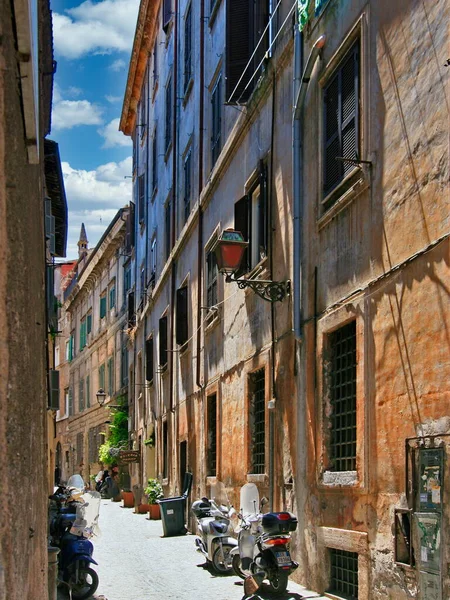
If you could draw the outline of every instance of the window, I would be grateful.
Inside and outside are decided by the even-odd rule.
[[[222,107],[221,90],[221,77],[220,74],[212,91],[211,98],[211,167],[214,167],[221,150],[221,111]]]
[[[145,219],[145,174],[141,174],[138,178],[138,205],[139,223],[143,223]]]
[[[86,345],[86,318],[83,318],[80,323],[80,342],[79,346],[80,352]]]
[[[184,217],[184,223],[186,223],[189,217],[190,213],[191,187],[191,172],[192,174],[191,157],[192,153],[190,149],[185,157],[184,164],[184,209],[183,213]]]
[[[90,377],[88,374],[86,377],[86,397],[85,401],[86,405],[86,408],[90,408],[91,405],[90,400]]]
[[[329,334],[330,368],[329,384],[331,411],[331,430],[330,451],[333,470],[338,471],[356,471],[356,325],[356,321],[352,322]]]
[[[115,281],[114,281],[110,284],[109,293],[109,308],[110,310],[114,308],[116,303],[116,294]]]
[[[125,387],[128,383],[128,352],[127,342],[126,338],[124,334],[122,334],[121,345],[121,387]]]
[[[69,361],[72,361],[75,355],[75,331],[72,331],[69,340]]]
[[[131,271],[131,267],[132,266],[128,265],[124,267],[124,299],[126,299],[128,292],[131,288],[131,275],[132,275]]]
[[[216,476],[217,472],[217,399],[216,394],[207,397],[207,472],[207,476]]]
[[[83,377],[79,381],[79,412],[82,412],[85,408],[84,389],[85,382]]]
[[[172,140],[172,76],[170,75],[167,81],[165,93],[165,152],[167,153],[171,144]]]
[[[150,285],[153,290],[156,280],[157,258],[157,239],[155,234],[151,242],[151,257],[150,264],[151,268],[150,279]]]
[[[134,292],[130,292],[128,295],[127,318],[128,327],[130,328],[134,327],[136,323],[135,304]]]
[[[126,222],[125,245],[125,249],[127,254],[131,254],[132,249],[135,244],[135,202],[130,201],[129,209]]]
[[[145,375],[147,381],[152,383],[154,376],[154,366],[153,368],[154,359],[153,336],[147,340],[146,339],[145,348],[146,374]]]
[[[251,455],[251,474],[265,474],[265,370],[261,369],[249,375],[250,405],[250,415]]]
[[[210,251],[207,255],[206,264],[206,275],[207,297],[207,306],[210,307],[217,305],[218,300],[217,287],[217,281],[218,271],[215,253]]]
[[[157,127],[155,126],[153,134],[152,147],[152,193],[154,193],[157,188],[158,182],[157,159]]]
[[[66,341],[65,348],[65,357],[66,361],[70,361],[71,359],[71,346],[70,337],[69,340]]]
[[[140,291],[141,303],[145,303],[146,289],[146,284],[145,286],[146,280],[146,276],[145,267],[143,266],[141,267],[140,276]]]
[[[165,206],[165,216],[164,214],[165,222],[165,260],[168,260],[169,256],[170,256],[171,246],[171,203],[169,199]]]
[[[324,196],[328,196],[355,168],[354,164],[338,159],[342,157],[354,160],[359,152],[359,41],[353,47],[343,60],[331,79],[326,85],[323,92],[324,110],[323,190]],[[328,209],[336,199],[332,197],[323,208]]]
[[[103,363],[99,366],[98,370],[99,386],[99,388],[104,389],[105,389],[105,364]]]
[[[168,475],[168,426],[167,421],[164,421],[163,424],[163,432],[162,430],[163,436],[163,479],[167,479]]]
[[[102,319],[106,316],[107,310],[107,302],[106,291],[101,295],[100,300],[100,319]]]
[[[187,343],[188,339],[188,287],[185,286],[178,289],[176,293],[176,343],[181,346]]]
[[[259,171],[258,180],[246,195],[235,204],[235,229],[241,232],[245,241],[249,241],[249,246],[244,255],[241,265],[240,274],[244,273],[252,269],[262,260],[267,256],[268,248],[268,226],[267,187],[267,170],[265,164],[261,161]]]
[[[70,392],[69,388],[65,388],[64,393],[64,399],[65,405],[64,403],[65,411],[64,413],[66,417],[67,416],[71,414],[70,411],[69,404],[70,406],[69,398]]]
[[[76,448],[77,464],[80,465],[83,463],[83,432],[82,434],[81,432],[77,434],[76,441]]]
[[[162,24],[163,30],[167,33],[168,31],[172,15],[172,1],[170,0],[163,0],[163,11],[162,15],[163,17]]]
[[[87,314],[86,321],[86,331],[88,335],[91,333],[92,329],[92,312],[90,312]]]
[[[358,596],[358,554],[336,549],[329,549],[330,554],[331,570],[330,587],[329,592],[343,597],[350,600],[357,600]]]
[[[258,66],[261,74],[264,64],[259,67],[269,47],[269,31],[265,29],[269,19],[269,0],[227,0],[226,7],[226,102],[245,103],[251,94],[258,79],[258,73],[250,80]],[[255,53],[248,67],[247,66],[253,53]]]
[[[108,360],[107,364],[108,368],[108,392],[107,392],[109,396],[113,396],[115,387],[114,384],[114,360],[111,356]]]
[[[167,342],[168,344],[167,335],[168,331],[167,326],[167,316],[163,316],[159,321],[159,366],[164,368],[167,364]]]
[[[190,4],[187,10],[185,15],[184,30],[184,92],[186,93],[189,84],[192,77],[192,4]]]

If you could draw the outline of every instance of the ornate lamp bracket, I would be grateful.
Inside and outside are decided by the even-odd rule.
[[[250,288],[259,296],[263,299],[272,303],[284,300],[286,296],[290,295],[290,290],[291,284],[290,280],[280,282],[254,279],[244,279],[235,277],[234,273],[231,274],[227,273],[225,279],[227,283],[233,282],[237,284],[240,289]]]

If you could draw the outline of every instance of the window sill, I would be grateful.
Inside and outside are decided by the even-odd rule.
[[[183,98],[182,103],[183,108],[185,108],[190,97],[194,82],[194,77],[193,79],[192,75],[186,87]]]
[[[369,182],[368,177],[362,169],[356,169],[350,173],[348,177],[339,184],[337,188],[330,193],[327,197],[322,200],[321,204],[324,205],[336,196],[336,199],[332,205],[317,221],[319,231],[329,223],[354,200],[363,192],[369,188]]]
[[[255,483],[268,484],[268,475],[266,474],[247,474],[247,482],[250,483]]]
[[[324,471],[322,475],[322,486],[329,488],[356,487],[359,484],[357,476],[357,471]]]

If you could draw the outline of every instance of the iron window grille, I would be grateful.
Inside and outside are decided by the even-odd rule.
[[[345,57],[337,71],[333,76],[324,89],[324,159],[323,190],[324,196],[328,196],[355,167],[353,163],[340,160],[342,158],[355,159],[359,152],[359,85],[360,75],[359,42],[357,42]],[[328,209],[336,199],[332,197],[324,208]]]
[[[331,367],[330,374],[330,401],[332,409],[331,420],[331,440],[330,444],[331,458],[334,470],[339,471],[356,471],[356,439],[357,435],[356,420],[356,322],[353,321],[330,334]]]
[[[358,600],[358,554],[336,549],[330,549],[331,570],[330,587],[329,592],[337,595],[348,600]]]
[[[214,395],[209,396],[207,402],[207,476],[216,476],[217,470],[217,398],[215,393]]]
[[[251,452],[252,468],[251,472],[254,474],[265,474],[265,370],[261,369],[249,375],[251,398],[250,413],[251,435]]]
[[[188,8],[185,16],[184,31],[184,92],[186,93],[189,83],[192,77],[192,3]]]
[[[211,168],[215,165],[221,150],[221,107],[222,109],[221,100],[221,76],[219,76],[211,94],[212,117],[211,132]]]

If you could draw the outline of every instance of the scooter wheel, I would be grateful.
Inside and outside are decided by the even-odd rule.
[[[241,558],[239,554],[234,554],[236,555],[233,555],[232,563],[232,567],[234,574],[244,580],[246,576],[241,569]]]
[[[78,572],[78,577],[75,576],[75,570],[71,573],[67,583],[69,584],[71,591],[73,600],[86,600],[92,596],[98,588],[99,580],[97,573],[91,567],[79,567]]]
[[[232,557],[229,555],[234,546],[230,544],[222,544],[217,547],[213,554],[212,559],[212,563],[214,568],[218,573],[223,574],[230,573],[232,569]]]
[[[270,575],[269,580],[270,587],[274,596],[278,596],[283,595],[286,591],[288,584],[288,577],[287,573],[276,570]]]

